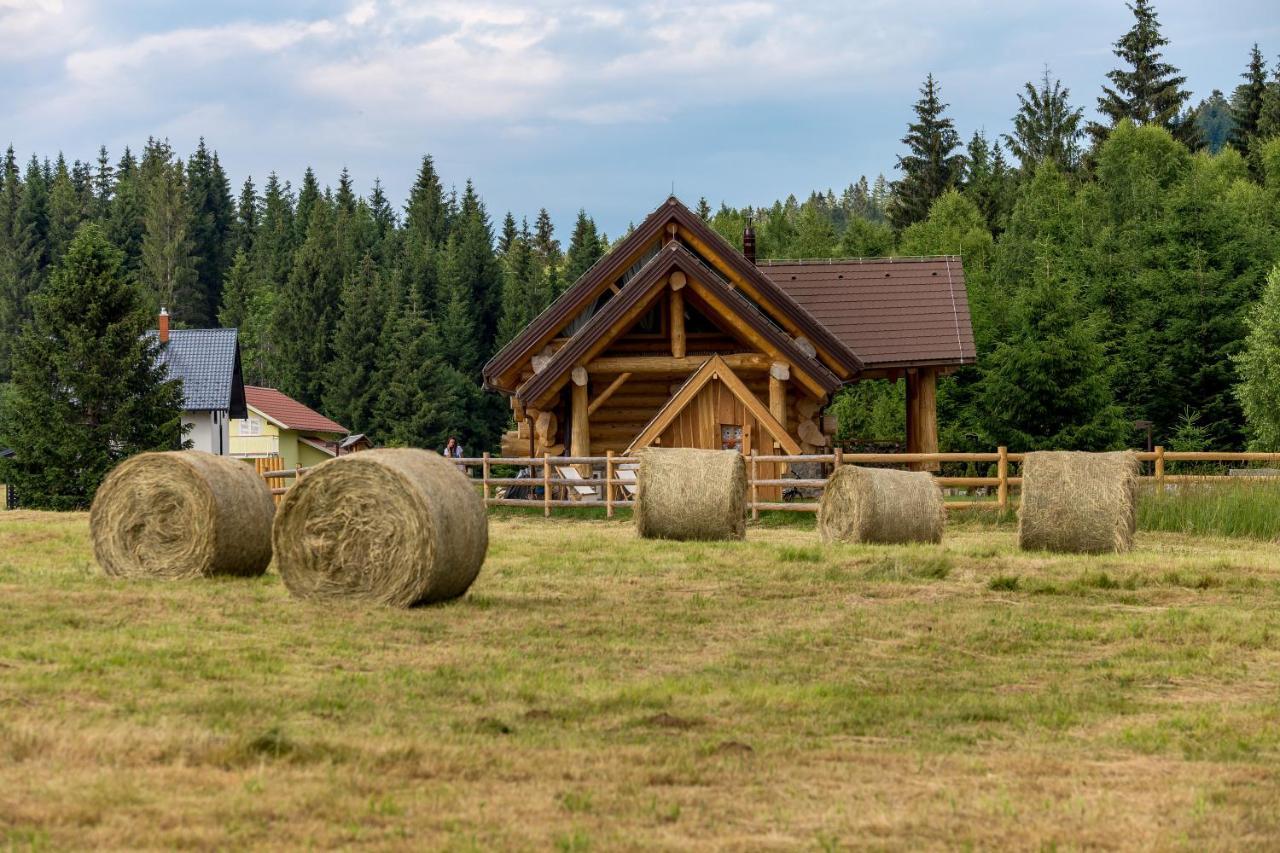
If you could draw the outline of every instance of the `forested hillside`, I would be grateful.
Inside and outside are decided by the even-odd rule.
[[[1271,69],[1257,45],[1244,57],[1242,82],[1211,80],[1222,88],[1194,107],[1149,2],[1138,0],[1132,29],[1115,42],[1116,68],[1106,75],[1093,123],[1048,69],[1010,98],[1012,119],[1006,133],[962,136],[934,76],[925,80],[892,178],[859,179],[838,194],[830,190],[742,209],[699,203],[699,212],[735,245],[751,220],[766,258],[963,254],[980,363],[945,379],[939,391],[943,449],[1120,446],[1146,442],[1134,421],[1149,421],[1156,441],[1187,448],[1269,443],[1264,402],[1242,409],[1239,366],[1250,312],[1280,254],[1280,64]],[[345,170],[328,184],[307,169],[296,185],[275,173],[233,189],[216,153],[202,142],[185,160],[165,141],[150,139],[139,153],[103,151],[86,161],[7,152],[0,189],[0,383],[10,380],[19,333],[31,319],[33,298],[58,267],[77,228],[94,222],[123,255],[123,272],[151,312],[167,306],[178,325],[239,327],[247,382],[274,386],[381,442],[435,447],[455,432],[471,450],[493,449],[510,416],[505,400],[480,389],[483,362],[608,249],[608,240],[583,211],[562,247],[547,211],[495,218],[469,180],[458,190],[424,157],[407,201],[391,201],[378,183],[362,198]],[[892,438],[901,434],[901,388],[880,381],[852,387],[837,404],[846,438]],[[1256,347],[1274,346],[1280,332],[1255,324]]]

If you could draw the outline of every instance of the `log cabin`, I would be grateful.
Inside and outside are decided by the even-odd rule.
[[[937,451],[936,378],[976,359],[963,271],[959,257],[756,262],[753,231],[746,229],[740,251],[672,196],[554,301],[484,367],[485,386],[509,396],[517,428],[502,437],[503,456],[627,454],[648,446],[729,449],[775,456],[821,452],[832,443],[821,414],[835,392],[848,383],[879,377],[906,382],[907,451]]]

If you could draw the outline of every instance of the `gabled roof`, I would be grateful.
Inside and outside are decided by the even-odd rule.
[[[677,199],[673,195],[647,217],[637,228],[594,265],[486,364],[483,371],[486,383],[493,387],[499,377],[534,355],[535,351],[594,302],[601,290],[617,280],[651,242],[662,237],[668,225],[672,225],[690,235],[694,242],[713,250],[718,260],[759,294],[766,310],[771,310],[786,318],[811,343],[834,359],[846,374],[856,374],[862,367],[859,357],[796,302],[793,298]],[[576,340],[585,328],[573,336]]]
[[[760,269],[861,357],[868,368],[935,364],[956,365],[974,363],[976,355],[963,270],[959,256],[926,258],[790,261],[761,261]]]
[[[737,291],[729,286],[679,242],[672,242],[662,249],[559,350],[544,368],[517,390],[516,396],[522,403],[532,404],[563,383],[567,374],[589,354],[608,330],[653,295],[653,288],[676,270],[684,272],[695,289],[700,284],[708,288],[727,309],[740,318],[787,359],[795,370],[807,373],[827,394],[841,386],[840,379],[818,361],[811,357]]]
[[[719,355],[713,355],[706,360],[698,370],[694,372],[635,438],[625,452],[629,454],[635,450],[649,446],[666,430],[709,382],[719,380],[730,393],[741,402],[773,440],[779,443],[787,454],[798,455],[803,450],[788,433],[786,429],[750,390]]]
[[[254,386],[245,386],[246,401],[248,406],[266,417],[278,426],[290,430],[346,435],[350,430],[276,389]]]
[[[232,417],[244,417],[244,391],[241,376],[238,331],[234,329],[176,329],[169,332],[169,342],[159,345],[159,360],[167,369],[169,377],[182,380],[185,411],[229,410]],[[158,334],[154,329],[146,333],[153,338]]]

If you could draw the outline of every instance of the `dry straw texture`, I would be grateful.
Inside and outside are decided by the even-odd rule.
[[[682,540],[729,540],[745,538],[747,480],[744,459],[738,452],[689,449],[649,449],[641,452],[638,479],[639,493],[635,516],[640,537]]]
[[[488,520],[483,500],[473,483],[456,466],[434,452],[415,449],[379,449],[340,457],[320,464],[288,490],[278,510],[273,533],[277,567],[288,589],[300,598],[346,598],[404,607],[451,599],[464,594],[478,574],[488,549]]]
[[[823,542],[879,543],[941,542],[945,517],[942,494],[930,473],[844,466],[835,472],[826,485],[819,508],[817,524]]]
[[[195,451],[144,453],[125,460],[106,477],[91,506],[90,524],[95,556],[107,574],[120,577],[148,577],[178,579],[217,575],[254,576],[263,574],[271,560],[271,528],[274,508],[269,488],[251,465],[241,460]]]
[[[1019,516],[1019,544],[1022,549],[1078,553],[1122,552],[1131,549],[1136,525],[1136,494],[1139,465],[1133,452],[1096,453],[1053,451],[1026,453],[1022,469],[1022,495]]]

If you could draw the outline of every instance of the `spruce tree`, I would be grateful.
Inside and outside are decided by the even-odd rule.
[[[1246,82],[1236,89],[1231,102],[1231,115],[1234,122],[1229,142],[1243,153],[1247,153],[1254,137],[1258,132],[1263,110],[1267,86],[1267,71],[1264,58],[1256,42],[1251,49],[1249,65],[1241,76]]]
[[[504,216],[502,228],[499,234],[497,250],[498,254],[501,258],[505,259],[512,249],[518,235],[517,227],[512,213],[509,210]]]
[[[142,248],[145,232],[145,192],[139,166],[130,149],[126,147],[115,169],[115,183],[106,222],[106,231],[113,244],[123,252],[123,271],[129,281],[140,282]]]
[[[584,209],[580,208],[564,259],[563,278],[564,286],[568,287],[575,282],[602,257],[603,252],[594,220],[587,216]]]
[[[100,146],[96,163],[97,167],[93,177],[93,188],[94,202],[93,219],[101,223],[106,221],[109,216],[115,181],[115,171],[111,163],[106,145]]]
[[[559,240],[554,237],[554,226],[547,208],[541,208],[535,221],[533,243],[533,247],[541,263],[548,290],[552,299],[559,295],[566,285],[562,273],[563,257]]]
[[[294,208],[294,243],[299,246],[306,240],[310,230],[310,218],[315,207],[322,197],[317,179],[311,167],[306,167]]]
[[[503,346],[522,330],[550,303],[551,297],[543,269],[533,244],[533,237],[525,220],[506,257],[503,266],[504,277],[502,309],[498,332],[497,347]]]
[[[356,432],[368,432],[372,430],[378,390],[376,375],[385,319],[388,307],[384,299],[386,292],[373,255],[365,255],[356,273],[348,277],[343,285],[338,322],[334,331],[333,357],[327,368],[327,376],[323,399],[326,413]]]
[[[83,218],[81,200],[74,185],[64,157],[59,153],[56,163],[52,185],[50,186],[48,204],[48,253],[50,265],[58,265]]]
[[[307,238],[299,249],[287,281],[278,294],[272,333],[276,380],[281,390],[312,407],[320,407],[323,397],[325,369],[330,360],[332,337],[341,290],[341,280],[332,210],[327,200],[319,199],[312,207]]]
[[[19,214],[23,194],[20,174],[13,148],[9,146],[6,152],[3,167],[3,179],[0,183],[0,386],[9,379],[10,351],[20,331],[23,317],[19,310],[22,293],[18,278]]]
[[[231,239],[235,221],[235,207],[227,179],[216,154],[209,151],[202,138],[187,164],[186,187],[187,206],[190,212],[190,248],[195,275],[191,281],[191,292],[183,319],[197,328],[214,325],[221,300],[222,283],[235,251]]]
[[[30,297],[41,288],[46,276],[49,264],[49,213],[48,184],[37,158],[33,154],[17,191],[16,164],[5,179],[9,193],[19,192],[20,198],[13,219],[9,250],[0,271],[0,341],[0,376],[8,376],[12,369],[12,355],[22,328],[31,315]]]
[[[1103,94],[1098,100],[1098,110],[1109,120],[1109,124],[1091,123],[1088,129],[1096,143],[1101,143],[1116,124],[1127,118],[1136,124],[1155,124],[1173,132],[1181,126],[1179,122],[1181,111],[1191,93],[1181,88],[1186,81],[1175,66],[1163,61],[1161,49],[1170,43],[1161,33],[1157,14],[1149,0],[1136,0],[1127,4],[1135,19],[1133,27],[1114,44],[1114,54],[1125,63],[1125,67],[1115,69],[1106,74],[1112,85],[1103,87]]]
[[[406,205],[403,238],[403,267],[406,284],[416,290],[418,306],[429,313],[435,310],[439,277],[439,253],[448,234],[448,212],[441,185],[431,155],[425,155],[422,161]]]
[[[26,506],[57,510],[86,509],[103,477],[120,460],[140,451],[172,449],[181,441],[181,383],[169,380],[157,359],[157,343],[144,333],[154,319],[139,292],[122,274],[122,254],[111,245],[100,227],[89,223],[78,232],[59,267],[33,302],[35,315],[16,348],[13,389],[0,443],[15,449],[15,456],[6,466],[3,478],[15,486]]]
[[[909,153],[898,157],[897,168],[903,172],[903,177],[895,183],[893,199],[889,214],[895,228],[901,229],[926,217],[933,202],[947,190],[952,188],[961,180],[965,157],[956,151],[961,142],[951,119],[944,115],[947,105],[940,100],[940,88],[930,73],[920,91],[922,96],[913,108],[917,119],[908,125],[908,131],[901,141],[908,146]]]
[[[696,210],[696,214],[705,222],[709,222],[712,217],[712,213],[710,205],[705,196],[699,198]]]
[[[252,253],[261,215],[261,200],[257,193],[252,176],[247,176],[242,186],[237,203],[236,214],[231,234],[230,245],[234,260],[234,253],[241,251],[247,254]]]
[[[281,184],[276,173],[271,172],[264,188],[261,221],[251,253],[253,264],[261,278],[273,290],[281,290],[289,276],[292,266],[293,255],[297,245],[295,241],[295,221],[292,196],[288,183]]]
[[[1232,113],[1232,107],[1220,90],[1214,89],[1208,98],[1202,100],[1193,111],[1194,120],[1203,144],[1211,154],[1217,154],[1229,143],[1235,131],[1235,123]]]
[[[1058,80],[1050,81],[1050,72],[1046,66],[1039,87],[1030,82],[1023,85],[1025,93],[1019,93],[1019,111],[1013,118],[1014,132],[1004,136],[1011,153],[1019,159],[1024,174],[1030,174],[1044,161],[1052,161],[1062,170],[1073,170],[1077,164],[1079,156],[1078,141],[1082,135],[1083,108],[1073,108],[1069,102],[1069,90]]]

